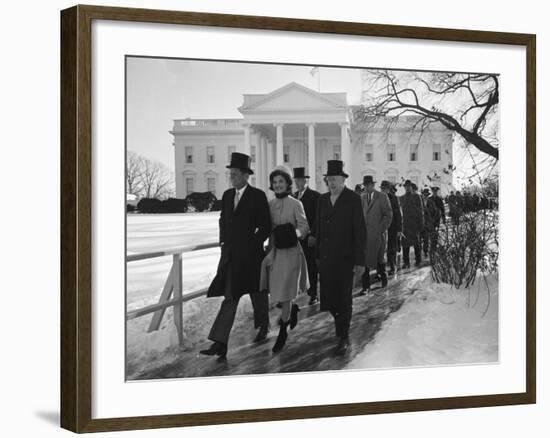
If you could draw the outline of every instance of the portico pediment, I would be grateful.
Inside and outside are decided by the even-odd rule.
[[[244,101],[239,110],[242,114],[253,112],[301,111],[324,110],[341,110],[347,108],[345,93],[320,93],[294,82],[288,84],[270,93],[259,95],[244,95]]]

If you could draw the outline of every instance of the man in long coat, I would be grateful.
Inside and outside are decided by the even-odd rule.
[[[392,185],[389,181],[383,180],[380,186],[381,191],[387,195],[392,209],[392,220],[387,233],[388,238],[387,245],[387,260],[390,270],[388,271],[388,275],[394,275],[395,273],[397,261],[398,239],[399,236],[402,232],[402,214],[400,205],[396,195],[394,193]]]
[[[363,183],[365,190],[361,197],[366,227],[366,251],[365,270],[362,277],[362,289],[361,294],[364,295],[370,291],[370,268],[376,267],[378,275],[380,276],[382,288],[387,286],[387,277],[384,254],[386,248],[387,230],[391,223],[392,219],[392,211],[389,199],[386,194],[375,190],[373,177],[370,175],[365,175]]]
[[[430,192],[428,188],[424,188],[421,193],[423,203],[424,221],[424,226],[422,232],[421,231],[422,248],[425,259],[431,254],[433,236],[435,232],[435,225],[439,211],[430,196]]]
[[[343,170],[343,162],[338,160],[328,160],[326,179],[330,192],[321,195],[318,210],[316,230],[316,254],[319,266],[320,284],[320,310],[331,312],[335,323],[336,335],[339,339],[335,354],[342,355],[349,349],[349,330],[352,312],[352,289],[355,275],[360,276],[364,268],[366,235],[365,224],[360,197],[353,191],[345,187],[345,180],[348,176]]]
[[[293,168],[295,184],[298,190],[292,195],[302,202],[305,212],[309,227],[309,234],[300,239],[300,241],[306,260],[310,287],[308,291],[310,298],[309,304],[312,305],[317,301],[318,270],[315,259],[315,236],[316,216],[320,193],[308,187],[307,182],[309,176],[305,174],[305,167]]]
[[[402,209],[403,219],[403,235],[401,240],[403,252],[403,269],[410,268],[410,247],[413,245],[414,249],[416,266],[419,266],[421,262],[421,253],[420,234],[424,227],[423,203],[419,195],[413,193],[411,180],[406,180],[404,184],[406,193],[400,197],[400,204]]]
[[[234,321],[238,303],[242,295],[249,293],[254,311],[254,320],[255,328],[260,328],[255,341],[266,339],[269,323],[267,294],[259,291],[260,269],[264,254],[263,243],[271,233],[271,220],[267,198],[264,192],[247,184],[249,176],[253,172],[250,168],[250,156],[234,152],[231,157],[231,163],[226,167],[230,169],[230,178],[233,188],[226,190],[222,198],[222,207],[219,222],[219,239],[221,247],[221,255],[216,276],[213,280],[207,293],[208,297],[225,296],[208,337],[213,343],[207,350],[200,350],[200,354],[215,355],[225,358],[229,336]]]

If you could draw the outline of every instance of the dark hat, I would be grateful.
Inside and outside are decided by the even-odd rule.
[[[414,183],[411,183],[411,186],[413,190],[418,190],[418,186]]]
[[[412,184],[411,180],[405,180],[405,181],[403,185],[404,187],[411,186],[412,186]]]
[[[327,173],[322,176],[324,176],[328,177],[329,176],[343,176],[347,178],[349,175],[344,172],[343,171],[343,161],[337,160],[328,160],[327,163]]]
[[[430,190],[428,188],[424,188],[422,191],[422,194],[426,194],[428,195],[430,194]]]
[[[309,176],[305,174],[305,168],[303,167],[293,168],[294,176],[294,178],[309,178]]]
[[[231,163],[225,168],[235,168],[240,169],[251,174],[255,174],[251,168],[251,157],[245,154],[237,152],[233,152],[231,155]]]
[[[363,185],[365,185],[365,186],[370,184],[374,184],[375,182],[372,175],[365,175],[363,178]]]
[[[439,187],[435,186],[430,189],[433,191],[439,191],[440,189]]]
[[[382,189],[387,189],[385,188],[391,189],[392,187],[391,183],[389,181],[385,180],[383,180],[380,185],[381,190]]]

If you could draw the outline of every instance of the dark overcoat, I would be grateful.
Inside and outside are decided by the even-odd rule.
[[[263,244],[271,232],[271,221],[269,207],[266,195],[263,191],[254,187],[247,185],[235,210],[233,210],[236,189],[229,189],[224,192],[222,199],[222,207],[219,222],[219,237],[221,248],[221,254],[216,275],[210,285],[207,295],[208,297],[221,296],[225,295],[226,280],[229,268],[231,272],[231,283],[230,288],[233,298],[238,299],[244,294],[258,292],[260,279],[261,264],[265,255]]]
[[[300,199],[304,208],[306,216],[310,230],[309,233],[314,236],[316,235],[315,231],[317,210],[318,205],[320,196],[320,193],[314,190],[307,187]],[[293,196],[297,199],[300,193],[296,191]]]
[[[316,231],[316,257],[319,261],[320,287],[320,309],[341,312],[351,306],[352,297],[353,269],[355,265],[365,265],[365,254],[366,230],[360,195],[345,187],[333,206],[330,200],[330,192],[321,195],[318,209]]]
[[[420,234],[424,227],[424,218],[423,203],[420,195],[411,193],[406,193],[399,198],[403,217],[403,233],[406,239],[404,243],[405,244],[413,245],[419,242]]]
[[[402,220],[402,213],[400,205],[397,196],[392,193],[387,194],[392,210],[392,221],[388,230],[388,234],[395,234],[398,232],[402,232],[403,223]]]

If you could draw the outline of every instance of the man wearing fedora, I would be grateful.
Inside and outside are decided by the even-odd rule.
[[[309,303],[311,305],[317,301],[317,289],[318,271],[315,259],[315,233],[316,217],[320,193],[308,187],[307,183],[309,176],[305,174],[305,167],[299,167],[293,169],[295,183],[298,190],[292,195],[302,202],[305,212],[310,230],[309,234],[300,240],[306,258],[310,287],[307,294],[311,297]]]
[[[402,231],[402,214],[400,205],[395,193],[396,192],[395,187],[388,181],[385,180],[381,182],[380,187],[381,191],[387,195],[392,209],[392,220],[387,233],[388,240],[387,241],[387,263],[389,267],[388,275],[394,276],[396,270],[398,246],[398,236]]]
[[[419,266],[421,262],[421,256],[420,233],[423,231],[424,223],[423,202],[418,194],[413,193],[413,185],[410,180],[406,180],[404,184],[405,190],[405,194],[400,197],[400,204],[402,209],[403,219],[403,233],[401,241],[403,252],[403,269],[410,268],[410,247],[413,245],[414,249],[416,266]]]
[[[361,295],[367,294],[370,290],[370,269],[375,267],[380,278],[382,287],[387,287],[387,275],[385,267],[385,260],[384,255],[386,247],[387,231],[392,221],[392,210],[390,202],[385,193],[375,190],[375,181],[371,175],[365,175],[363,181],[365,191],[361,196],[362,204],[366,227],[366,246],[365,269],[362,278],[362,288]]]
[[[249,294],[253,306],[255,328],[260,328],[255,341],[259,342],[267,337],[269,321],[267,294],[259,291],[261,264],[265,254],[263,245],[271,231],[271,220],[268,202],[264,191],[248,185],[248,178],[253,172],[250,167],[251,160],[248,155],[236,152],[231,154],[231,163],[226,167],[230,169],[230,180],[233,187],[225,191],[222,198],[222,207],[219,222],[219,240],[221,248],[221,255],[216,275],[208,290],[207,297],[223,296],[224,298],[208,337],[213,342],[209,348],[199,352],[202,354],[226,358],[229,335],[234,321],[239,300],[244,294]]]
[[[320,310],[330,312],[334,319],[336,335],[339,340],[335,352],[339,355],[345,354],[349,348],[349,333],[352,311],[352,290],[355,276],[360,276],[364,270],[366,234],[365,224],[360,197],[356,193],[345,186],[345,180],[348,176],[343,170],[343,162],[339,160],[329,160],[327,164],[327,172],[325,176],[329,191],[320,196],[317,218],[316,231],[316,257],[318,261],[320,285]]]

